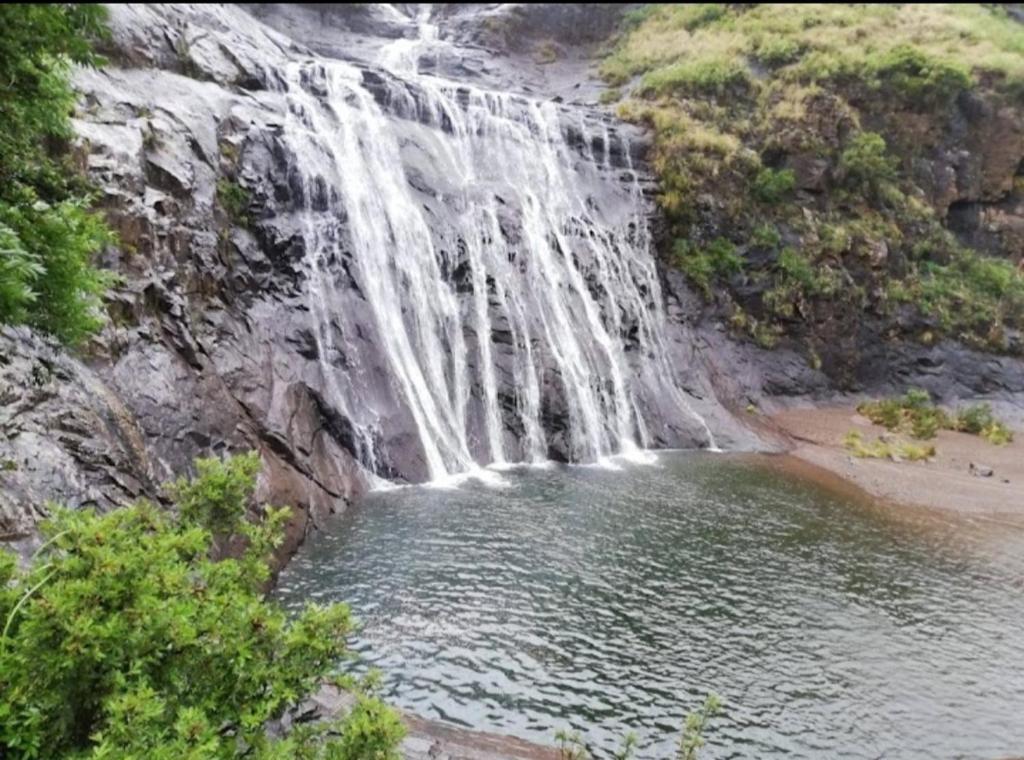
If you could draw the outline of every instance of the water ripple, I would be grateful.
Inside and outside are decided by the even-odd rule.
[[[578,727],[606,754],[630,728],[641,735],[641,757],[670,757],[683,714],[712,689],[724,697],[728,714],[713,728],[704,758],[870,758],[999,757],[1024,749],[1024,607],[1021,603],[1024,537],[972,528],[914,524],[838,500],[813,487],[723,456],[663,453],[657,467],[533,469],[506,472],[511,488],[496,490],[470,484],[457,490],[403,489],[375,494],[309,541],[283,575],[277,594],[289,607],[323,599],[348,600],[363,623],[354,647],[367,663],[385,670],[389,699],[424,716],[549,743],[559,727]]]

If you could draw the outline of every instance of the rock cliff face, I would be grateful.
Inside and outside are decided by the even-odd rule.
[[[643,165],[646,137],[596,106],[600,84],[590,73],[594,48],[620,20],[618,6],[439,5],[430,17],[445,45],[423,52],[412,42],[423,34],[423,18],[415,7],[300,5],[112,6],[107,68],[79,72],[78,159],[100,189],[101,204],[122,242],[104,262],[124,279],[109,299],[110,324],[78,359],[25,330],[0,330],[0,537],[28,546],[48,501],[107,508],[138,497],[162,498],[157,484],[187,470],[194,457],[256,447],[265,461],[260,497],[296,506],[287,552],[325,512],[337,510],[364,492],[374,476],[419,481],[461,463],[459,447],[474,461],[529,458],[523,440],[533,440],[542,455],[569,460],[615,436],[602,418],[614,412],[650,446],[765,447],[739,420],[746,403],[829,395],[828,379],[794,351],[767,351],[731,341],[677,272],[656,271],[646,238],[652,182]],[[417,213],[434,220],[426,233],[441,264],[441,278],[456,294],[443,348],[466,367],[462,427],[434,460],[422,433],[432,397],[413,404],[396,368],[393,348],[360,253],[367,237],[327,176],[356,170],[313,141],[303,156],[299,137],[320,119],[344,126],[342,111],[366,96],[390,133]],[[551,298],[542,293],[520,302],[503,287],[518,286],[528,263],[496,276],[501,259],[529,261],[529,184],[570,177],[566,198],[624,223],[615,228],[577,226],[552,246],[551,259],[572,264],[546,283],[601,305],[594,324],[572,324],[586,342],[610,323],[608,358],[581,356],[576,366],[556,350],[537,360],[539,378],[526,378],[521,354],[544,346]],[[912,381],[952,395],[1024,394],[1022,365],[949,346],[874,351],[867,386],[884,389]],[[452,138],[470,145],[495,119],[523,111],[516,124],[532,134],[543,124],[552,130],[538,145],[555,145],[547,171],[502,189],[485,172],[469,183],[444,151]],[[949,200],[966,233],[991,236],[992,197],[958,192]],[[484,242],[505,241],[481,279],[463,216],[483,210],[493,225]],[[466,86],[442,90],[378,67],[381,57],[409,57],[417,70]],[[410,278],[385,265],[379,276],[405,289]],[[379,219],[397,246],[400,219]],[[635,268],[609,276],[609,262],[625,261]],[[582,274],[576,286],[558,278],[573,270]],[[477,107],[483,122],[459,121]],[[571,213],[552,226],[561,235]],[[396,301],[405,321],[412,307]],[[437,394],[427,378],[420,393]],[[523,391],[533,381],[537,398]]]
[[[187,469],[193,457],[258,447],[265,463],[261,497],[298,507],[291,534],[294,545],[318,514],[338,509],[367,489],[370,470],[389,478],[421,480],[433,474],[422,436],[383,347],[388,338],[360,284],[347,212],[323,178],[304,177],[285,129],[297,106],[289,92],[288,73],[324,55],[354,62],[364,87],[394,126],[409,184],[440,219],[429,233],[443,238],[447,208],[433,199],[449,189],[451,167],[410,154],[431,148],[416,129],[430,95],[372,65],[387,43],[417,35],[416,23],[404,10],[373,7],[292,7],[112,6],[108,67],[76,75],[82,98],[76,121],[81,165],[101,189],[101,204],[122,242],[104,263],[124,278],[110,300],[111,324],[78,360],[24,331],[4,331],[4,500],[0,504],[0,531],[8,538],[29,537],[49,500],[105,508],[138,497],[161,498],[157,484]],[[464,44],[446,47],[424,67],[471,86],[575,101],[582,107],[552,106],[552,124],[583,164],[591,203],[620,206],[649,183],[642,169],[643,139],[591,107],[599,85],[585,76],[585,49],[614,25],[618,11],[608,6],[589,16],[590,30],[563,36],[562,65],[550,67],[525,8],[443,8],[448,33]],[[509,459],[523,458],[516,421],[515,326],[501,321],[493,280],[487,282],[500,424],[498,439]],[[537,383],[544,456],[573,458],[572,395],[552,357]],[[718,405],[705,375],[691,355],[693,341],[677,337],[671,351],[690,401],[712,424],[721,443],[751,446],[755,441]],[[651,393],[640,403],[656,427],[649,442],[659,445],[708,445],[706,426]],[[315,214],[329,218],[336,258],[319,264],[332,270],[330,287],[346,293],[324,306],[310,258],[309,218]],[[486,389],[477,380],[469,387],[467,451],[477,461],[489,461],[482,411]],[[456,250],[448,277],[466,311],[476,285],[465,282],[465,242],[448,240]],[[523,235],[522,209],[510,207],[494,220],[507,240]],[[577,25],[564,11],[541,10],[539,21],[554,12],[563,27]],[[484,362],[479,348],[465,351],[470,372]],[[325,98],[316,81],[302,79],[308,95]],[[364,433],[372,404],[371,462]],[[480,344],[468,319],[464,342]],[[574,247],[573,259],[591,254]]]

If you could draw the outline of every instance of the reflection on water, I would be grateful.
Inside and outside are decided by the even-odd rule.
[[[708,454],[662,453],[657,464],[614,471],[579,467],[504,473],[506,489],[468,485],[456,490],[413,488],[375,494],[315,535],[284,572],[277,594],[290,607],[309,601],[348,600],[364,625],[355,646],[367,662],[384,670],[390,701],[420,715],[551,744],[555,729],[572,725],[584,732],[598,751],[614,747],[628,728],[639,732],[643,757],[670,757],[684,711],[712,690],[722,695],[728,715],[715,723],[703,758],[874,758],[999,757],[1024,751],[1024,536],[961,525],[916,524],[837,499],[818,488],[745,462]]]

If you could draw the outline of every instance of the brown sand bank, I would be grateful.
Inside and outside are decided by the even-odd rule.
[[[994,446],[981,437],[950,431],[941,431],[930,443],[935,445],[937,455],[929,461],[917,462],[856,458],[844,447],[844,437],[852,430],[858,430],[867,441],[887,432],[883,427],[875,425],[851,408],[796,408],[772,415],[767,422],[788,437],[792,447],[789,453],[796,461],[786,467],[799,470],[801,461],[826,471],[879,500],[895,504],[941,510],[983,520],[1024,526],[1024,432],[1016,430],[1016,440],[1006,446]],[[990,477],[980,477],[971,472],[971,463],[994,471]]]

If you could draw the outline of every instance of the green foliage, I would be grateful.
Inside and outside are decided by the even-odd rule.
[[[1013,434],[1005,424],[994,417],[990,405],[984,403],[969,406],[952,414],[933,404],[927,391],[912,388],[904,396],[863,402],[857,408],[858,412],[869,418],[873,422],[890,430],[909,434],[918,439],[933,439],[942,428],[981,436],[995,445],[1002,445],[1013,441]]]
[[[657,95],[723,95],[728,93],[746,89],[750,82],[748,71],[744,65],[732,60],[711,60],[707,61],[682,61],[671,66],[648,73],[641,82],[641,91]]]
[[[707,297],[711,297],[711,284],[714,279],[740,272],[743,267],[743,260],[736,252],[735,246],[725,238],[718,238],[702,249],[693,245],[687,240],[681,238],[674,243],[674,262]]]
[[[766,167],[758,172],[753,184],[753,192],[756,198],[764,203],[775,204],[783,200],[793,189],[795,185],[795,175],[790,169],[776,170]]]
[[[890,459],[894,461],[926,461],[936,455],[935,447],[931,445],[923,445],[900,441],[885,441],[880,438],[870,443],[865,443],[859,431],[851,431],[844,437],[844,446],[855,456],[859,458],[873,458]]]
[[[887,154],[886,142],[882,136],[872,132],[862,132],[854,136],[841,154],[839,166],[851,187],[877,195],[883,183],[892,181],[896,175],[896,164]]]
[[[769,223],[765,223],[758,226],[753,232],[752,241],[755,245],[769,249],[776,249],[781,243],[781,236],[777,228],[773,225]]]
[[[22,202],[13,204],[0,200],[0,249],[5,259],[0,265],[0,322],[31,324],[70,344],[78,343],[102,325],[101,296],[113,281],[113,275],[94,268],[91,263],[94,254],[104,245],[113,241],[113,236],[99,217],[87,211],[81,199],[66,200],[54,206],[36,198],[33,191],[23,187]]]
[[[676,756],[678,760],[696,760],[700,749],[705,745],[704,734],[710,721],[721,709],[721,700],[716,694],[709,694],[701,708],[687,715],[685,719],[683,732]]]
[[[997,446],[1006,445],[1013,441],[1013,432],[1001,422],[994,422],[992,425],[988,426],[981,431],[981,436],[990,443]]]
[[[750,53],[756,60],[770,67],[781,67],[795,62],[802,56],[806,49],[806,45],[798,40],[777,35],[765,35],[755,37],[750,46]]]
[[[980,403],[958,410],[952,421],[951,427],[955,430],[981,436],[994,445],[1004,445],[1013,441],[1013,434],[1005,424],[994,417],[990,405],[986,403]]]
[[[72,4],[13,4],[0,6],[0,82],[4,83],[0,103],[0,256],[0,322],[32,324],[68,343],[77,343],[101,326],[100,297],[112,280],[92,267],[93,255],[113,238],[99,218],[89,213],[81,182],[66,164],[66,145],[72,134],[69,117],[74,105],[74,94],[69,83],[69,63],[95,65],[101,60],[91,52],[91,41],[105,34],[105,9],[98,5]]]
[[[813,297],[833,295],[839,287],[838,276],[829,266],[817,266],[802,252],[788,245],[779,254],[773,279],[774,286],[764,294],[765,305],[776,315],[788,318],[794,317],[794,309],[798,303]]]
[[[971,86],[971,76],[966,66],[948,62],[911,45],[905,44],[867,58],[866,69],[869,75],[874,78],[875,85],[889,95],[909,99],[912,103],[928,107],[933,107],[945,105],[963,91]]]
[[[677,22],[685,29],[690,32],[708,26],[726,16],[727,8],[725,4],[701,4],[689,4],[677,17]]]
[[[391,760],[403,731],[397,717],[374,696],[364,694],[348,717],[333,725],[301,727],[283,739],[268,736],[264,727],[319,686],[345,654],[352,623],[348,607],[311,605],[293,619],[262,596],[271,551],[280,543],[287,510],[265,509],[261,524],[242,521],[239,508],[251,497],[255,458],[245,457],[215,465],[207,461],[195,482],[180,481],[171,489],[185,500],[178,516],[144,502],[99,516],[91,511],[58,511],[42,528],[48,539],[26,570],[18,572],[11,557],[0,552],[0,694],[0,754],[7,758],[154,758],[162,760],[253,757],[262,760],[292,758]],[[207,519],[219,530],[232,520],[246,547],[238,558],[213,559],[214,536],[207,527],[191,522],[186,515]]]
[[[894,337],[934,338],[938,332],[987,350],[1020,352],[1018,332],[1024,325],[1024,275],[1005,257],[990,258],[960,247],[943,227],[945,209],[930,205],[932,194],[912,169],[915,151],[933,143],[947,123],[951,101],[968,88],[996,108],[1024,109],[1024,37],[1017,22],[996,5],[772,4],[653,4],[636,13],[602,66],[602,75],[620,85],[641,78],[631,93],[623,87],[619,115],[650,127],[655,137],[650,161],[660,183],[657,199],[674,240],[694,237],[695,225],[734,236],[729,230],[754,230],[752,245],[776,251],[782,243],[758,238],[757,229],[783,230],[794,248],[778,257],[749,255],[744,279],[726,283],[720,298],[742,305],[749,314],[745,329],[771,343],[782,329],[800,339],[833,340],[837,322],[866,317]],[[672,255],[706,296],[716,275],[710,261],[676,243]],[[816,193],[796,198],[793,175],[764,167],[761,157],[774,167],[786,162],[806,168]],[[830,373],[849,369],[847,361],[829,361]],[[703,195],[715,197],[713,209],[700,201]]]
[[[883,426],[889,430],[907,433],[918,439],[934,438],[939,429],[949,428],[949,420],[945,412],[933,404],[927,391],[919,389],[910,389],[904,396],[864,402],[857,406],[857,411],[875,423]]]
[[[201,526],[216,536],[236,532],[244,519],[247,505],[255,484],[255,479],[260,469],[260,458],[256,452],[223,460],[216,458],[198,459],[195,464],[197,473],[196,479],[182,478],[169,485],[166,489],[177,504],[184,522]]]
[[[676,760],[697,760],[699,751],[706,743],[704,736],[711,719],[722,710],[721,698],[714,694],[709,694],[700,708],[688,714],[685,718],[676,756]],[[555,736],[560,760],[590,760],[591,754],[584,739],[578,731],[557,730]],[[631,760],[635,755],[638,741],[635,733],[629,732],[623,738],[620,748],[612,754],[613,760]]]
[[[534,49],[534,62],[541,64],[548,64],[553,63],[559,58],[559,52],[557,44],[551,39],[547,39],[539,42]]]
[[[247,213],[251,200],[249,192],[237,182],[227,179],[222,179],[217,182],[217,197],[221,206],[234,223],[247,227],[250,221]]]
[[[1005,345],[1004,325],[1021,325],[1024,320],[1024,273],[1007,260],[986,257],[972,250],[955,247],[948,265],[925,261],[917,264],[904,281],[890,283],[889,290],[894,300],[916,304],[924,313],[936,318],[943,329],[984,347],[1003,349]]]

